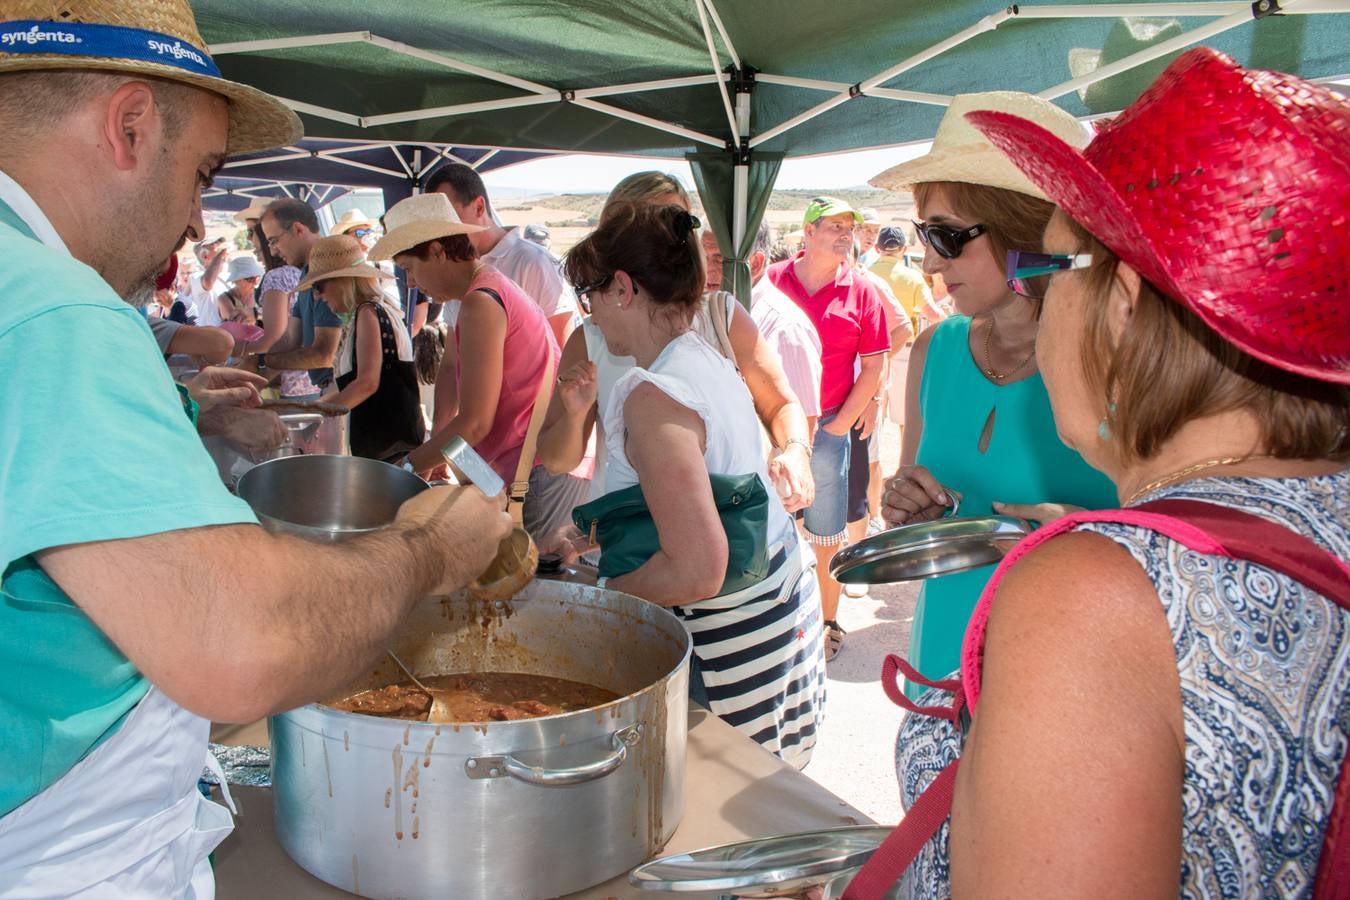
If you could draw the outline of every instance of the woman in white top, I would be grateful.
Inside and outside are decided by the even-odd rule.
[[[637,569],[609,580],[607,586],[676,609],[696,644],[691,696],[786,760],[801,767],[809,758],[824,697],[822,626],[812,555],[802,552],[791,517],[776,500],[770,499],[766,539],[771,560],[768,577],[753,587],[718,596],[728,565],[728,542],[714,502],[709,476],[757,474],[768,489],[769,476],[751,396],[734,365],[690,327],[702,294],[703,268],[695,217],[681,207],[622,203],[568,255],[565,272],[591,296],[592,318],[613,354],[631,357],[636,364],[618,377],[601,411],[609,459],[603,478],[603,494],[639,484],[660,538],[660,549]],[[586,409],[596,402],[597,379],[594,367],[559,386],[568,409]]]
[[[739,368],[753,399],[753,412],[757,415],[775,448],[769,462],[770,473],[786,508],[793,512],[810,505],[815,495],[810,463],[811,435],[803,408],[790,386],[776,353],[762,336],[748,312],[730,293],[712,292],[695,303],[690,326]],[[567,381],[593,364],[599,379],[598,404],[569,416],[561,405],[556,392],[538,441],[541,461],[553,474],[575,470],[585,456],[594,424],[596,432],[595,472],[590,499],[599,495],[606,463],[605,437],[601,415],[614,381],[634,365],[633,358],[607,348],[603,334],[590,318],[567,339],[559,367],[560,381]],[[690,211],[690,197],[678,180],[661,172],[639,172],[620,181],[611,192],[599,219],[605,224],[614,209],[623,204],[672,205]],[[764,438],[757,428],[753,442],[764,451]]]

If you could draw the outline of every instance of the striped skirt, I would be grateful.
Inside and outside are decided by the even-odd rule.
[[[690,632],[712,712],[797,768],[803,768],[809,760],[823,716],[825,693],[825,669],[820,599],[813,554],[794,534],[773,556],[769,575],[757,585],[743,590],[674,609]]]

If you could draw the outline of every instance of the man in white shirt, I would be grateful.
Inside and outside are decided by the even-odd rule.
[[[574,292],[561,276],[556,260],[545,248],[523,238],[517,227],[505,228],[498,223],[481,177],[471,167],[461,164],[449,164],[437,171],[428,182],[427,191],[445,193],[462,222],[479,226],[484,230],[468,235],[481,260],[504,274],[518,285],[540,306],[548,320],[560,347],[565,346],[567,338],[578,322],[578,307]]]
[[[822,345],[815,327],[803,311],[765,276],[769,262],[768,253],[771,246],[770,227],[766,221],[759,227],[749,260],[752,280],[751,315],[768,344],[777,350],[790,386],[799,399],[806,416],[810,433],[814,435],[820,413],[820,390],[822,371]]]
[[[223,237],[211,240],[201,242],[194,247],[194,252],[203,268],[201,272],[190,276],[186,302],[189,316],[195,315],[197,325],[207,327],[219,326],[221,319],[216,301],[217,294],[216,285],[227,258],[227,247]]]

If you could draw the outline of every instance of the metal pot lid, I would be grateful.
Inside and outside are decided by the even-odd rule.
[[[629,875],[630,884],[645,890],[679,892],[737,891],[736,896],[781,896],[824,883],[837,874],[861,866],[893,829],[883,826],[849,826],[727,844],[665,857],[636,867]],[[747,888],[773,888],[769,891],[741,892]]]
[[[952,517],[897,527],[868,538],[837,553],[830,562],[830,575],[842,583],[886,584],[925,579],[981,567],[999,562],[1011,547],[1034,529],[1026,520],[1008,516]]]

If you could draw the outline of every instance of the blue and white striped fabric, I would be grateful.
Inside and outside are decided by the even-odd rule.
[[[814,560],[795,535],[774,553],[767,579],[751,588],[674,609],[692,636],[711,711],[798,769],[807,765],[823,718],[825,694],[825,668],[820,600]]]

